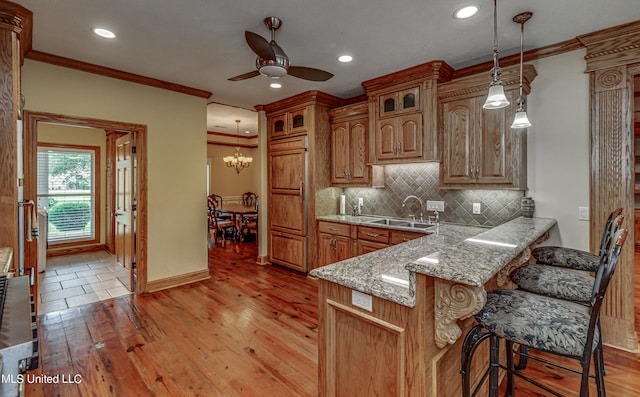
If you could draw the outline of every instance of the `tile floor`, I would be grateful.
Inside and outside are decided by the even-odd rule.
[[[46,271],[39,274],[39,296],[38,315],[52,312],[125,295],[131,293],[116,277],[114,271],[116,265],[114,256],[105,251],[72,255],[47,258]]]

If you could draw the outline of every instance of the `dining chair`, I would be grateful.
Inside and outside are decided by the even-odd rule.
[[[247,235],[252,233],[255,235],[256,245],[258,241],[258,197],[255,193],[251,192],[245,192],[242,196],[242,202],[244,206],[249,207],[254,207],[255,212],[250,212],[243,214],[239,221],[240,227],[240,233],[239,233],[241,241],[244,241]]]
[[[222,246],[224,246],[226,239],[226,233],[230,231],[234,241],[235,241],[236,229],[235,223],[228,212],[221,210],[222,202],[222,197],[218,195],[212,194],[208,196],[208,227],[210,234],[213,233],[214,244],[217,244],[218,231],[222,237]]]
[[[485,381],[489,378],[489,397],[496,397],[498,392],[499,369],[506,370],[506,389],[505,396],[513,397],[515,392],[515,376],[557,396],[560,394],[527,375],[514,364],[514,356],[525,357],[554,367],[580,374],[580,397],[589,396],[589,382],[591,361],[593,357],[597,392],[600,397],[606,396],[603,369],[601,362],[602,336],[598,327],[601,306],[608,286],[617,264],[621,250],[627,236],[627,229],[620,229],[616,233],[607,253],[602,255],[595,279],[589,304],[585,305],[520,290],[501,289],[487,292],[485,306],[473,316],[478,323],[467,334],[462,345],[461,360],[462,389],[464,397],[475,396]],[[489,364],[487,369],[480,377],[477,385],[471,390],[471,363],[475,352],[480,343],[486,339],[490,340]],[[552,361],[528,354],[530,348],[555,355],[576,360],[580,363],[580,371]],[[499,362],[500,339],[504,339],[506,348],[506,365]],[[525,351],[515,349],[514,345],[526,346]]]

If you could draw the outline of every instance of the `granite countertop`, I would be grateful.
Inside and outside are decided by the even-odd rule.
[[[384,299],[410,307],[415,307],[415,274],[420,273],[452,282],[481,287],[527,247],[549,230],[557,222],[553,219],[520,217],[491,229],[469,226],[444,224],[425,230],[433,234],[397,245],[312,270],[310,275]],[[337,216],[318,217],[317,219],[363,225],[377,218],[344,216],[343,221]]]

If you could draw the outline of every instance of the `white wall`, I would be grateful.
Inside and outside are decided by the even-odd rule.
[[[206,179],[207,144],[206,129],[206,99],[29,60],[26,60],[22,70],[22,87],[26,100],[26,109],[33,111],[134,123],[147,125],[148,135],[148,282],[182,274],[200,271],[207,268]]]
[[[589,128],[589,76],[583,72],[586,68],[585,50],[578,50],[568,53],[532,62],[539,74],[532,84],[532,91],[528,98],[527,112],[533,126],[528,129],[528,194],[534,198],[536,203],[535,216],[555,218],[558,223],[546,245],[561,245],[585,250],[589,250],[589,221],[577,221],[579,206],[589,206],[590,145]]]

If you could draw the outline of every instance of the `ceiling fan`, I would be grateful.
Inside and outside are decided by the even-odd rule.
[[[238,81],[248,79],[257,76],[261,74],[268,77],[274,78],[278,78],[288,74],[302,79],[314,81],[325,81],[333,77],[333,74],[322,70],[308,67],[296,66],[291,66],[289,58],[275,40],[275,32],[282,26],[282,20],[276,17],[268,17],[263,20],[265,24],[271,31],[271,41],[269,42],[261,36],[252,32],[245,31],[245,38],[249,46],[258,56],[256,59],[256,70],[227,79],[233,81]]]

